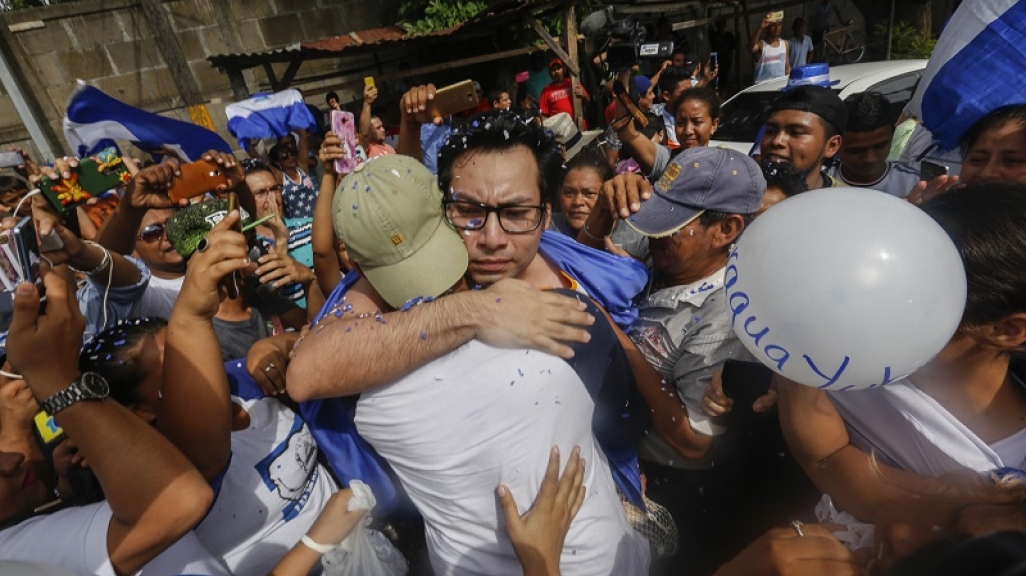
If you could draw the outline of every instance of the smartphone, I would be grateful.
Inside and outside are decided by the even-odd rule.
[[[94,156],[81,159],[78,166],[73,169],[69,178],[55,181],[44,175],[40,181],[40,189],[49,202],[61,215],[76,214],[74,208],[85,203],[91,199],[126,183],[131,177],[116,149],[112,147],[104,150]],[[77,214],[73,225],[77,230]],[[70,222],[73,218],[65,217],[66,222]]]
[[[180,165],[181,177],[176,179],[168,191],[168,195],[172,201],[177,202],[181,200],[196,197],[215,190],[219,186],[228,184],[227,176],[216,162],[203,160]]]
[[[340,175],[350,174],[356,167],[358,163],[356,151],[356,140],[355,117],[351,112],[339,110],[332,110],[330,115],[331,129],[342,141],[343,157],[335,160],[334,164],[336,173]]]
[[[766,394],[769,389],[774,372],[760,363],[734,360],[727,360],[724,365],[722,375],[722,382],[724,395],[734,401],[732,411],[715,418],[714,422],[730,426],[749,421],[762,415],[752,411],[752,404],[760,397]]]
[[[613,87],[614,95],[624,106],[633,117],[640,128],[646,127],[648,122],[646,115],[637,106],[633,98],[620,81],[613,81]]]
[[[719,64],[718,61],[718,52],[711,52],[709,56],[709,66],[713,69],[717,69]]]
[[[373,77],[369,76],[368,77],[364,77],[364,83],[365,87],[374,87],[375,85],[375,81]]]
[[[474,107],[479,104],[473,82],[470,80],[466,80],[437,90],[434,99],[428,104],[431,116],[445,118]]]
[[[769,22],[781,22],[784,17],[784,11],[777,11],[769,13]]]
[[[0,168],[6,168],[24,165],[24,158],[20,153],[13,151],[6,152],[0,152]]]
[[[13,291],[21,278],[20,266],[14,253],[10,241],[11,237],[9,232],[0,233],[0,283],[5,291]]]
[[[940,176],[946,176],[949,172],[949,167],[923,159],[920,164],[920,180],[928,182]]]
[[[41,296],[41,300],[45,300],[45,292],[39,268],[41,259],[37,242],[33,218],[29,216],[22,219],[11,231],[11,238],[18,263],[22,273],[22,280],[35,284]]]
[[[227,291],[228,297],[232,299],[236,299],[240,296],[239,281],[239,276],[238,272],[232,272],[224,280]],[[233,211],[239,209],[238,198],[236,192],[229,192],[227,199],[227,212],[226,217]],[[241,233],[241,219],[232,229]]]

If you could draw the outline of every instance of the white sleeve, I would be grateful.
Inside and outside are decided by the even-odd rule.
[[[107,541],[108,528],[112,517],[112,511],[106,503],[66,509],[49,515],[31,518],[0,532],[0,559],[39,562],[62,567],[76,574],[87,576],[116,576],[108,554]]]

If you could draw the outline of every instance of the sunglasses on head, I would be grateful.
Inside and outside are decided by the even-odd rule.
[[[141,240],[147,243],[152,243],[157,242],[166,237],[166,229],[164,224],[160,223],[156,223],[144,227],[137,237],[138,240]]]

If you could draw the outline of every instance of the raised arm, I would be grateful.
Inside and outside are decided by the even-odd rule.
[[[762,50],[761,40],[763,32],[770,24],[770,14],[766,14],[766,15],[761,22],[759,27],[754,31],[750,39],[749,45],[749,49],[752,54],[757,56]]]
[[[614,122],[610,125],[616,132],[623,146],[638,163],[644,174],[651,172],[656,160],[656,144],[637,130],[634,122],[626,107],[616,98],[614,108]],[[627,86],[629,81],[629,71],[619,73],[619,77],[615,80]]]
[[[242,234],[232,231],[231,226],[239,222],[240,217],[237,211],[224,218],[206,237],[206,249],[198,249],[191,258],[182,288],[169,319],[164,354],[164,368],[157,422],[158,429],[193,462],[207,480],[217,477],[227,464],[230,452],[232,409],[227,378],[212,320],[219,307],[218,282],[231,272],[243,269],[248,263],[246,242]]]
[[[328,295],[343,278],[335,246],[335,236],[332,219],[332,204],[338,180],[333,161],[343,156],[341,139],[335,134],[330,132],[325,135],[319,153],[319,158],[324,169],[314,211],[312,227],[312,243],[314,271],[322,295]],[[311,312],[317,312],[311,304],[309,308]]]
[[[367,142],[372,142],[371,136],[373,132],[372,121],[372,106],[378,95],[378,89],[374,86],[364,86],[363,97],[364,95],[359,121],[359,128],[361,137]]]
[[[369,284],[362,278],[333,313],[328,314],[322,324],[314,328],[293,350],[294,357],[288,368],[287,381],[289,395],[296,401],[356,394],[390,382],[476,338],[499,347],[532,348],[569,358],[573,353],[563,342],[586,342],[589,336],[580,328],[595,322],[577,299],[540,291],[519,280],[505,279],[485,290],[460,292],[404,311],[378,314]]]
[[[203,518],[213,499],[213,492],[189,461],[151,426],[116,402],[78,401],[54,415],[69,438],[75,442],[103,488],[113,515],[107,533],[107,551],[116,574],[132,574],[180,538]],[[78,355],[82,342],[83,319],[74,298],[74,291],[55,274],[48,273],[43,276],[47,294],[46,314],[39,314],[39,297],[33,285],[23,283],[18,287],[7,350],[13,364],[25,378],[36,399],[41,402],[64,389],[79,376]]]
[[[419,161],[423,160],[423,152],[421,138],[421,125],[429,122],[439,126],[444,122],[443,118],[431,115],[428,108],[435,95],[435,86],[431,84],[411,88],[400,100],[401,125],[397,153],[413,157]]]

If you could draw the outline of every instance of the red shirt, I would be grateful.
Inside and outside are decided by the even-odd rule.
[[[572,95],[572,87],[571,80],[568,78],[558,85],[554,84],[547,85],[542,91],[539,100],[539,108],[543,116],[549,117],[562,112],[569,113],[573,118]]]

